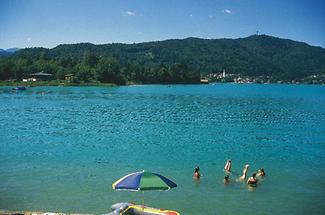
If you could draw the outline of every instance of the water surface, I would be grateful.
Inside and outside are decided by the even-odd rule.
[[[143,169],[160,173],[172,179],[178,184],[178,188],[166,192],[152,191],[145,193],[145,203],[153,207],[175,209],[186,215],[245,214],[325,214],[325,86],[289,85],[250,85],[216,84],[214,85],[159,85],[116,87],[35,87],[23,92],[12,92],[10,87],[0,87],[0,209],[94,213],[99,214],[107,212],[111,204],[123,201],[130,201],[141,203],[141,193],[112,191],[111,185],[114,181],[125,174]],[[261,167],[265,168],[267,176],[256,189],[249,189],[245,184],[234,182],[246,162],[250,164],[249,174]],[[228,186],[223,186],[222,179],[225,174],[222,169],[227,158],[232,158],[234,172],[230,177],[232,181]],[[203,176],[199,183],[192,180],[193,168],[199,164]]]

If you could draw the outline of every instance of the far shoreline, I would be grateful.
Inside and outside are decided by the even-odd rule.
[[[0,81],[0,86],[9,86],[13,87],[22,86],[28,87],[47,86],[52,86],[63,87],[68,86],[66,87],[74,86],[78,86],[76,87],[83,86],[92,86],[111,87],[119,86],[113,83],[90,82],[82,82],[78,83],[68,82],[59,80],[55,80],[53,81],[40,81],[30,82],[26,82],[18,81],[20,82],[10,81]]]
[[[169,85],[209,85],[222,84],[245,85],[298,85],[319,86],[324,86],[325,84],[323,83],[307,83],[301,82],[297,83],[285,82],[278,83],[280,82],[273,82],[275,83],[267,82],[263,83],[257,82],[242,83],[230,82],[221,82],[199,83],[127,83],[124,85],[118,85],[114,83],[89,82],[84,82],[78,83],[68,82],[60,80],[54,80],[52,81],[44,81],[26,82],[18,81],[20,82],[10,81],[0,81],[0,87],[6,87],[4,86],[11,87],[23,86],[28,87],[44,87],[48,86],[55,87],[106,87],[129,86],[135,86],[158,85],[164,85],[168,86]]]

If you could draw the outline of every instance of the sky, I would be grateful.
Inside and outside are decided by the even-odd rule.
[[[116,43],[135,43],[171,39],[178,39],[190,37],[195,37],[212,39],[225,38],[238,38],[250,36],[258,31],[263,34],[305,42],[311,45],[325,47],[325,0],[87,0],[0,0],[0,48],[25,47],[41,47],[52,48],[60,44],[65,44],[85,42],[90,42],[95,44]]]

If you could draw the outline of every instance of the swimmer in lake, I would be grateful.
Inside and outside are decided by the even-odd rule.
[[[230,181],[229,176],[230,175],[226,175],[224,178],[223,182],[225,183],[223,184],[229,184]]]
[[[227,172],[230,172],[231,170],[231,160],[230,159],[228,160],[227,161],[224,168]]]
[[[264,177],[266,174],[263,168],[260,168],[258,171],[257,176],[260,177]]]
[[[195,168],[193,176],[194,179],[200,179],[201,176],[199,171],[200,171],[199,167],[198,166],[196,167]]]
[[[240,179],[241,181],[245,180],[249,166],[250,165],[246,164],[243,169],[243,173],[241,177],[240,175],[239,181]]]
[[[256,173],[253,173],[251,177],[249,179],[248,177],[247,184],[251,186],[256,186],[258,181],[256,178]]]

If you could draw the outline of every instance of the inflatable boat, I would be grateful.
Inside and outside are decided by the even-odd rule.
[[[140,205],[136,205],[132,203],[118,203],[111,206],[112,212],[105,215],[180,215],[179,213],[175,211],[162,209],[158,209]]]

